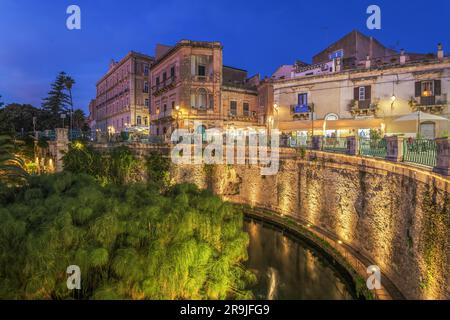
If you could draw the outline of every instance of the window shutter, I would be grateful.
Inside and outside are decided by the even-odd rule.
[[[366,86],[365,89],[365,99],[369,101],[371,101],[371,86]]]
[[[440,96],[442,94],[441,87],[441,80],[435,80],[434,83],[434,92],[435,96]]]
[[[415,97],[420,97],[421,95],[421,82],[416,82],[415,85]]]
[[[354,90],[354,99],[355,101],[359,101],[359,87],[355,87]]]

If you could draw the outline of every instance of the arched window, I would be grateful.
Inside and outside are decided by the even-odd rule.
[[[200,88],[191,94],[191,105],[193,108],[202,109],[204,110],[208,108],[208,93],[206,89],[204,88]]]
[[[335,121],[339,120],[339,116],[337,114],[333,113],[330,113],[326,115],[325,120],[326,121]]]
[[[207,107],[207,93],[206,89],[202,88],[201,87],[198,91],[197,96],[197,107],[200,109],[206,109]]]

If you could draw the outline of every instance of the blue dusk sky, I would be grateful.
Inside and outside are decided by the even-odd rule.
[[[118,60],[131,50],[153,55],[156,43],[173,44],[182,39],[220,41],[224,46],[224,64],[248,70],[249,74],[271,75],[279,65],[292,63],[296,60],[311,62],[312,56],[354,29],[375,37],[387,46],[398,50],[403,48],[411,52],[436,52],[437,43],[442,42],[446,51],[450,51],[449,13],[450,0],[413,1],[409,0],[381,1],[349,0],[343,1],[233,0],[227,1],[205,0],[196,1],[170,0],[159,1],[151,0],[71,0],[0,0],[0,92],[3,102],[29,103],[39,107],[58,71],[65,71],[75,79],[74,96],[75,106],[87,111],[89,100],[95,96],[95,82],[105,73],[111,59]],[[382,30],[368,30],[366,26],[366,9],[371,4],[381,6]],[[81,8],[81,30],[69,31],[66,27],[66,8],[74,3]]]

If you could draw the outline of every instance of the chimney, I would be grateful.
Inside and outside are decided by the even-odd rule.
[[[444,53],[443,46],[440,42],[438,45],[438,49],[437,56],[438,60],[443,60],[444,58]]]
[[[365,65],[366,69],[370,69],[371,67],[371,60],[369,55],[367,55],[366,58]]]
[[[405,50],[403,49],[401,49],[400,58],[400,64],[403,65],[406,63],[406,59]]]

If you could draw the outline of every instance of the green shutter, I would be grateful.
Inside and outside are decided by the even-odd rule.
[[[421,87],[422,83],[420,82],[416,82],[415,85],[415,97],[421,97],[421,92],[422,88]]]
[[[441,87],[441,80],[435,80],[434,83],[434,95],[436,96],[440,96],[442,94]]]
[[[359,87],[355,87],[354,90],[354,99],[355,101],[359,101]]]

